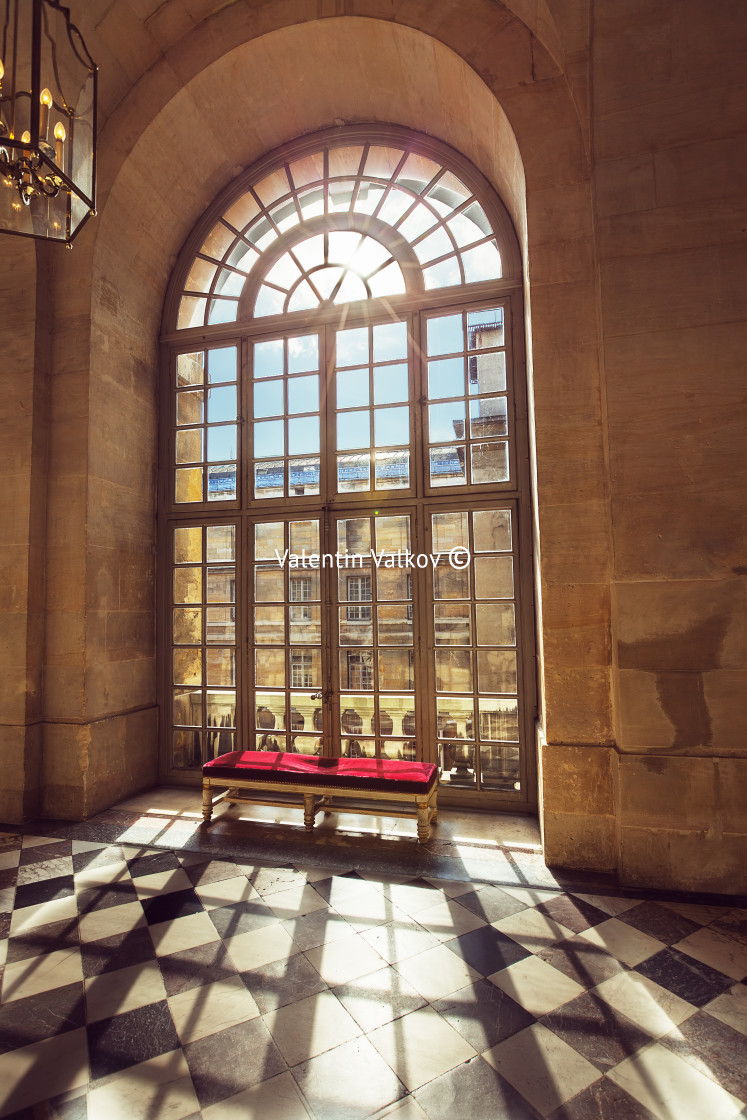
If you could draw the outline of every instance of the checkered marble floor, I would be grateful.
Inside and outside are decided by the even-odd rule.
[[[217,859],[212,854],[0,832],[0,1116],[29,1120],[187,1119],[361,1120],[365,1117],[587,1120],[722,1120],[747,1114],[747,910],[438,879],[392,877]]]

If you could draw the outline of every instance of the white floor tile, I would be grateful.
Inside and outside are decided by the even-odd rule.
[[[327,908],[327,903],[309,883],[303,883],[281,892],[275,893],[267,897],[266,904],[275,916],[280,920],[290,919]]]
[[[132,879],[139,899],[143,901],[167,893],[179,890],[192,889],[192,884],[185,872],[181,868],[168,871],[143,875]]]
[[[207,913],[205,911],[149,926],[149,928],[157,956],[164,956],[219,940],[219,936]]]
[[[393,967],[385,967],[357,979],[351,983],[334,988],[334,993],[364,1031],[371,1031],[405,1014],[418,1009],[426,1003],[425,998]]]
[[[536,953],[553,945],[560,941],[573,936],[573,931],[532,907],[494,922],[493,927],[506,934],[531,952]]]
[[[397,923],[385,924],[366,931],[361,935],[381,956],[385,960],[391,964],[435,947],[441,944],[436,936],[413,920],[407,926]]]
[[[528,907],[535,907],[543,902],[558,898],[560,892],[546,889],[501,884],[500,889],[509,894]]]
[[[482,1056],[525,1097],[544,1117],[601,1077],[600,1071],[550,1030],[539,1024],[534,1024],[485,1052]]]
[[[443,894],[436,889],[425,886],[412,885],[410,882],[401,884],[391,884],[385,887],[385,892],[394,904],[411,916],[415,916],[421,912],[425,911],[442,902],[444,898]]]
[[[623,971],[603,982],[594,989],[594,995],[603,1000],[616,1010],[625,1015],[653,1038],[661,1037],[695,1013],[696,1009],[689,1003],[647,978],[633,971]]]
[[[6,965],[2,980],[2,1004],[41,993],[79,981],[83,979],[80,949],[76,947],[63,949]]]
[[[0,870],[5,870],[17,867],[19,864],[21,849],[17,849],[8,851],[0,851]]]
[[[508,967],[488,977],[493,983],[537,1018],[584,993],[585,988],[536,956],[531,956]]]
[[[223,938],[231,958],[238,971],[244,971],[287,958],[300,951],[283,927],[279,924],[270,925],[228,938]]]
[[[163,1120],[180,1120],[199,1111],[199,1106],[183,1051],[177,1050],[166,1053],[106,1078],[90,1091],[88,1098],[88,1120],[153,1120],[157,1117]]]
[[[90,888],[100,886],[107,886],[118,883],[130,882],[130,875],[128,865],[123,859],[83,869],[75,874],[74,878],[75,888],[77,893]]]
[[[709,1003],[703,1009],[721,1021],[747,1036],[747,987],[743,984],[738,984]]]
[[[381,1027],[369,1034],[369,1039],[409,1091],[413,1091],[451,1069],[475,1056],[476,1052],[457,1031],[448,1024],[431,1007],[424,1007]]]
[[[444,880],[427,877],[425,877],[425,881],[442,892],[447,898],[458,898],[460,895],[473,892],[479,885],[471,881]]]
[[[30,835],[23,836],[22,847],[25,849],[37,847],[49,844],[60,843],[60,839],[57,837],[50,837]]]
[[[422,995],[429,1001],[434,1001],[459,990],[479,978],[480,974],[454,953],[445,944],[399,962],[394,968]]]
[[[150,961],[92,977],[85,982],[86,1009],[86,1018],[88,1023],[107,1018],[165,999],[166,994],[159,966],[157,961]]]
[[[712,929],[704,928],[688,936],[672,947],[715,969],[736,980],[743,980],[747,974],[747,946]]]
[[[92,842],[77,840],[72,840],[72,854],[79,854],[94,851],[102,851],[109,846],[105,843],[97,842]]]
[[[441,943],[486,925],[485,921],[451,899],[445,899],[431,907],[419,912],[418,917],[419,924],[433,934]]]
[[[217,908],[239,902],[252,900],[261,901],[260,896],[244,875],[239,875],[205,885],[199,885],[194,889],[206,910]]]
[[[290,1072],[285,1072],[202,1110],[203,1120],[309,1120],[310,1115],[302,1101],[300,1093]]]
[[[66,897],[22,908],[13,912],[11,920],[10,931],[11,935],[18,935],[40,926],[63,920],[69,920],[77,918],[78,912],[77,902],[74,894]]]
[[[82,914],[79,920],[79,934],[82,942],[90,942],[130,931],[136,928],[145,926],[146,922],[141,903],[137,901],[116,906],[112,906]]]
[[[331,992],[326,991],[280,1008],[264,1016],[264,1022],[270,1031],[277,1046],[289,1066],[294,1066],[359,1036],[362,1032],[360,1027]]]
[[[709,924],[729,912],[729,907],[688,903],[670,902],[661,901],[659,905],[701,924]]]
[[[385,963],[380,954],[359,934],[355,934],[351,937],[322,945],[306,951],[305,956],[317,970],[326,983],[332,986],[345,983],[378,969]]]
[[[0,1115],[5,1115],[88,1084],[89,1072],[87,1042],[85,1029],[79,1029],[0,1055]]]
[[[187,990],[169,998],[168,1002],[176,1030],[183,1045],[258,1017],[259,1012],[255,1002],[240,977],[236,976]],[[231,1056],[227,1054],[227,1060],[231,1061]]]
[[[611,1079],[652,1112],[660,1120],[732,1120],[740,1111],[744,1104],[658,1042],[625,1060],[607,1074]]]
[[[610,919],[586,930],[576,936],[575,941],[586,942],[603,950],[629,966],[633,967],[666,947],[660,941],[615,918]]]

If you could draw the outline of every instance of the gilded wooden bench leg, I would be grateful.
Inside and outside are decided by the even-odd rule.
[[[212,804],[211,789],[209,784],[206,781],[203,785],[202,800],[202,815],[205,823],[209,823],[212,816]]]
[[[304,824],[307,831],[312,831],[314,827],[316,811],[315,804],[315,798],[313,794],[304,794]]]
[[[431,813],[430,815],[431,823],[437,823],[438,818],[437,797],[437,791],[434,791],[431,800]]]
[[[417,829],[418,841],[421,843],[426,843],[430,837],[429,811],[428,802],[417,802]]]

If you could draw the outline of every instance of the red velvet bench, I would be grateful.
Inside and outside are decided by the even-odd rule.
[[[357,807],[348,811],[390,816],[417,817],[418,842],[424,843],[429,839],[431,823],[437,820],[437,770],[435,765],[408,761],[364,758],[329,758],[284,752],[234,751],[218,757],[203,766],[203,817],[206,823],[210,821],[214,805],[221,801],[237,803],[248,800],[274,805],[287,803],[264,798],[239,796],[239,791],[299,794],[303,797],[305,828],[313,830],[317,813],[323,810],[330,811],[333,796],[381,802],[412,803],[412,808]],[[213,800],[211,789],[215,786],[229,786],[227,791]]]

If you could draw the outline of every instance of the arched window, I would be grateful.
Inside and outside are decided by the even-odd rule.
[[[203,219],[182,253],[166,303],[164,342],[168,371],[163,400],[162,532],[169,573],[164,631],[163,698],[166,772],[196,770],[205,759],[238,748],[437,760],[450,795],[519,806],[534,799],[529,741],[534,702],[530,584],[526,569],[529,516],[522,347],[521,272],[515,237],[503,207],[482,177],[450,148],[409,132],[373,126],[305,138],[268,157],[234,184]]]

